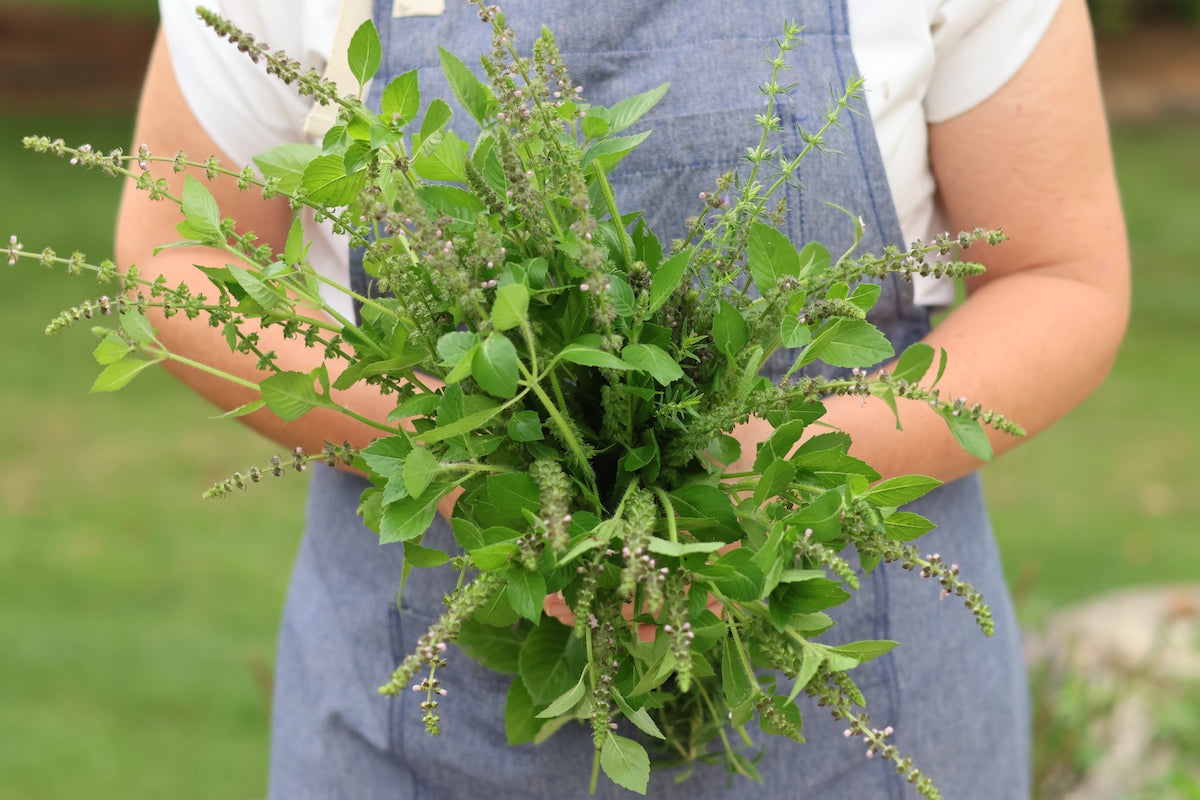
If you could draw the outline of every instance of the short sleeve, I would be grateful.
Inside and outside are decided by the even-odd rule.
[[[277,144],[304,140],[304,121],[311,107],[311,99],[301,98],[293,88],[266,74],[263,63],[256,63],[206,26],[195,14],[195,0],[160,0],[161,22],[178,84],[198,122],[229,159],[240,165],[248,164],[253,156]],[[219,0],[207,4],[275,51],[282,50],[307,68],[323,69],[337,22],[339,3],[335,0]]]
[[[925,99],[926,115],[929,122],[941,122],[965,112],[992,95],[1018,72],[1037,46],[1057,11],[1061,0],[941,0],[931,20],[931,32],[935,55],[935,66]]]

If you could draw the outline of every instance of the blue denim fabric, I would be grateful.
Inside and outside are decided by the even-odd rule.
[[[403,549],[379,545],[354,513],[364,481],[320,467],[312,477],[307,529],[289,591],[279,645],[273,725],[270,795],[274,799],[391,798],[398,800],[474,800],[481,797],[584,798],[591,765],[590,730],[570,724],[541,745],[507,746],[502,713],[509,680],[475,665],[453,647],[441,677],[449,692],[440,709],[446,734],[436,739],[425,734],[415,694],[385,699],[375,691],[440,611],[440,599],[451,587],[448,577],[413,572],[397,612],[395,600]],[[679,233],[684,218],[699,211],[698,195],[754,141],[748,122],[761,107],[755,86],[768,75],[764,62],[787,17],[806,25],[805,44],[792,54],[787,80],[800,82],[781,114],[790,152],[801,146],[794,125],[816,130],[831,90],[839,90],[855,70],[843,2],[637,2],[633,0],[510,0],[504,8],[526,45],[542,22],[555,31],[569,67],[590,102],[607,104],[670,80],[673,88],[645,124],[655,132],[611,177],[622,209],[645,209],[649,223],[664,240]],[[938,600],[939,585],[887,565],[874,571],[851,601],[835,610],[839,624],[826,638],[832,642],[892,638],[903,643],[892,653],[855,670],[875,724],[896,728],[895,742],[934,778],[948,800],[1019,800],[1029,795],[1029,712],[1019,636],[976,477],[943,487],[912,506],[938,524],[921,546],[957,563],[989,600],[996,617],[996,637],[985,639],[958,600]],[[764,749],[762,786],[738,778],[732,785],[718,768],[699,766],[691,779],[676,785],[674,771],[653,774],[650,798],[794,798],[840,800],[913,797],[912,789],[883,761],[866,761],[862,744],[842,737],[842,726],[802,697],[806,745],[750,732]],[[869,116],[862,103],[829,144],[841,154],[809,157],[801,175],[803,191],[789,190],[786,231],[797,243],[819,238],[837,254],[853,241],[853,222],[821,202],[831,201],[864,216],[868,250],[901,237]],[[439,43],[471,64],[488,45],[489,32],[467,3],[451,0],[443,16],[391,19],[391,0],[377,0],[376,19],[384,39],[384,73],[397,74],[418,67],[425,96],[451,96],[437,67]],[[927,331],[927,319],[902,281],[888,281],[872,318],[901,349]],[[439,517],[427,535],[434,546],[453,546],[448,527]],[[598,799],[631,796],[601,779]]]

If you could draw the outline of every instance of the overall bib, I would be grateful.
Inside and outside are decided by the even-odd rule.
[[[541,745],[506,745],[503,714],[508,678],[477,666],[452,646],[439,677],[448,691],[439,708],[444,734],[430,738],[421,723],[420,694],[381,697],[376,690],[436,617],[454,578],[413,572],[397,611],[395,599],[404,550],[398,545],[381,546],[355,515],[363,480],[319,466],[312,477],[307,524],[284,611],[275,684],[270,789],[272,799],[477,800],[481,798],[586,798],[592,759],[590,728],[572,722]],[[781,80],[799,83],[779,109],[785,153],[797,154],[803,145],[796,127],[817,131],[831,96],[856,72],[844,0],[760,0],[747,4],[708,0],[509,0],[503,7],[525,52],[543,23],[552,30],[585,101],[605,105],[671,81],[666,98],[634,129],[654,131],[610,176],[622,211],[641,210],[662,242],[681,235],[684,218],[700,212],[699,197],[758,140],[753,115],[764,108],[757,86],[769,76],[767,59],[789,18],[804,26],[804,44],[787,56],[791,67]],[[898,639],[898,649],[853,671],[875,725],[895,727],[895,744],[932,778],[948,800],[1020,800],[1029,796],[1029,709],[1018,632],[976,476],[943,487],[911,506],[939,526],[920,541],[923,552],[940,552],[982,591],[996,618],[996,636],[985,638],[958,599],[938,600],[939,584],[885,564],[865,579],[852,600],[831,611],[839,624],[821,640]],[[887,761],[868,761],[860,741],[842,737],[844,726],[801,695],[806,744],[762,734],[751,726],[764,784],[728,777],[720,768],[698,765],[691,779],[676,784],[677,771],[655,771],[647,793],[649,798],[855,800],[914,798],[915,794]],[[860,214],[865,224],[864,251],[900,242],[902,236],[867,108],[861,101],[827,143],[836,153],[811,155],[802,165],[800,191],[788,189],[785,233],[798,244],[819,239],[836,255],[853,243],[853,222],[826,201]],[[376,104],[388,77],[418,68],[423,97],[453,97],[438,67],[438,44],[473,66],[490,45],[490,27],[478,21],[473,4],[452,0],[441,15],[392,19],[392,0],[376,0],[375,19],[383,40],[384,61],[370,98]],[[926,311],[913,305],[909,284],[888,279],[871,317],[900,351],[929,330]],[[427,535],[431,546],[454,547],[448,526],[439,516]],[[597,798],[633,796],[601,778]],[[476,132],[460,110],[452,123],[469,142]],[[779,376],[791,361],[783,354],[767,368]]]

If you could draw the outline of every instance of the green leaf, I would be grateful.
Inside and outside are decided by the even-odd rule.
[[[302,176],[302,185],[309,199],[327,206],[337,207],[351,204],[365,185],[366,177],[366,168],[357,170],[347,176],[343,157],[332,154],[316,157],[307,165]]]
[[[680,528],[696,534],[716,529],[718,533],[716,537],[708,536],[700,537],[708,540],[717,539],[726,543],[738,537],[741,531],[730,497],[719,488],[703,484],[690,484],[670,492],[672,504],[679,516],[678,523]]]
[[[519,673],[535,704],[544,705],[551,702],[573,686],[583,668],[583,659],[578,652],[579,646],[570,649],[571,629],[554,620],[545,619],[530,631],[521,649],[519,660]]]
[[[509,420],[507,427],[508,436],[514,441],[521,442],[539,441],[544,438],[542,424],[537,412],[530,410],[525,410],[515,413]]]
[[[748,340],[748,329],[744,318],[739,310],[731,303],[723,299],[719,299],[717,311],[714,317],[712,332],[714,343],[720,352],[733,359],[746,344]]]
[[[802,718],[800,710],[792,700],[779,694],[771,698],[771,703],[775,713],[760,715],[760,724],[763,732],[773,735],[785,736],[803,744],[804,738],[801,733],[802,725]]]
[[[466,182],[465,162],[468,154],[468,145],[451,131],[446,131],[428,152],[424,152],[424,148],[412,159],[412,167],[423,179],[432,180]]]
[[[665,736],[644,707],[635,709],[614,687],[612,694],[615,701],[622,712],[639,730],[648,735],[656,738],[666,740]]]
[[[888,653],[897,646],[899,642],[888,640],[865,640],[827,648],[830,652],[854,658],[860,664]]]
[[[423,498],[408,497],[392,502],[383,508],[379,532],[381,545],[399,541],[409,541],[422,535],[429,527],[437,513],[439,500],[452,487],[448,484],[437,484],[436,491],[425,493]]]
[[[864,283],[857,286],[849,296],[848,300],[865,313],[871,310],[881,293],[881,285],[872,283]]]
[[[533,716],[535,705],[523,681],[518,675],[513,681],[507,693],[505,707],[505,728],[507,743],[512,746],[533,741],[545,723]]]
[[[437,354],[442,358],[441,366],[451,368],[455,367],[463,358],[470,354],[478,343],[478,337],[476,333],[467,331],[451,331],[441,336],[436,343]]]
[[[918,499],[943,483],[935,478],[919,475],[907,475],[892,478],[882,481],[874,486],[861,496],[874,505],[884,507],[898,507]]]
[[[798,318],[791,316],[785,316],[781,321],[780,327],[781,345],[786,348],[797,348],[805,346],[812,338],[811,330],[807,324],[800,322]]]
[[[806,276],[823,273],[829,266],[831,262],[831,256],[827,248],[819,242],[811,242],[800,249],[799,256],[801,267],[801,276]]]
[[[960,414],[956,415],[953,409],[938,409],[945,420],[950,431],[958,443],[968,454],[982,461],[990,461],[994,455],[985,431],[978,421]]]
[[[627,370],[633,368],[629,363],[599,347],[599,337],[593,334],[585,336],[566,346],[557,354],[556,359],[560,359],[585,366],[601,367],[610,369]]]
[[[386,122],[402,127],[415,118],[420,108],[420,92],[416,70],[411,70],[392,79],[384,90],[381,100],[381,110]]]
[[[493,305],[491,318],[494,329],[502,331],[519,326],[527,320],[530,297],[528,290],[524,285],[515,283],[501,287],[497,292]]]
[[[755,283],[761,292],[774,289],[779,278],[787,276],[799,276],[801,269],[800,256],[795,247],[782,233],[770,226],[763,223],[756,222],[752,224],[748,242],[747,256],[748,268]]]
[[[494,112],[496,101],[490,88],[479,80],[456,56],[439,46],[439,55],[441,68],[459,104],[482,126]]]
[[[383,477],[389,477],[402,472],[407,455],[412,451],[413,445],[405,435],[391,435],[376,440],[361,451],[361,455],[372,471]]]
[[[234,279],[263,310],[269,312],[287,304],[286,298],[281,291],[274,288],[258,274],[233,264],[228,264],[227,268]]]
[[[683,372],[676,361],[658,346],[647,344],[632,344],[627,346],[622,350],[621,359],[638,369],[647,372],[660,384],[666,385],[683,377]]]
[[[586,168],[595,160],[607,174],[623,158],[649,136],[652,131],[647,131],[633,136],[607,138],[588,148],[583,155],[581,166]]]
[[[402,474],[404,483],[409,495],[414,498],[418,498],[425,490],[431,481],[441,470],[440,461],[425,449],[419,446],[413,448],[406,458]]]
[[[653,313],[667,301],[679,285],[685,273],[690,260],[691,250],[683,250],[661,265],[652,275],[651,284],[649,312]]]
[[[631,739],[610,732],[605,739],[600,751],[600,764],[607,777],[618,785],[628,790],[644,795],[647,789],[650,772],[650,763],[648,753],[642,745]]]
[[[608,132],[613,134],[621,132],[635,123],[656,105],[666,93],[669,87],[669,83],[664,83],[654,88],[641,94],[621,100],[601,114],[608,124]]]
[[[736,438],[723,433],[708,444],[707,453],[720,464],[727,466],[732,464],[740,458],[742,451],[740,442]]]
[[[109,333],[96,347],[93,352],[93,356],[100,365],[108,365],[120,360],[130,353],[133,349],[129,342],[114,333]]]
[[[126,357],[109,364],[96,379],[90,389],[91,393],[116,391],[128,384],[134,377],[146,368],[155,364],[157,360],[144,360],[131,357]]]
[[[755,694],[756,683],[751,666],[745,654],[731,635],[723,640],[723,654],[721,668],[722,687],[727,705],[731,708],[737,708],[752,700]]]
[[[269,410],[281,419],[287,421],[296,420],[314,408],[329,405],[329,401],[318,394],[314,384],[314,376],[305,373],[289,371],[276,373],[262,380],[259,385],[262,398]]]
[[[286,143],[270,149],[253,157],[253,161],[265,178],[277,178],[279,190],[287,194],[293,194],[300,187],[303,174],[309,162],[321,154],[321,146],[298,143]]]
[[[501,398],[509,398],[516,394],[518,383],[520,361],[515,347],[511,341],[501,333],[493,333],[483,342],[472,358],[471,375],[483,390]]]
[[[578,682],[569,690],[549,704],[545,709],[537,714],[537,718],[551,718],[560,716],[569,712],[582,700],[586,692],[586,673],[580,675]]]
[[[483,212],[486,208],[481,200],[473,193],[461,187],[448,185],[423,185],[416,191],[420,201],[432,211],[443,213],[457,220],[474,223],[479,213]]]
[[[544,579],[540,573],[529,571],[520,566],[516,566],[506,572],[509,604],[519,615],[535,623],[540,620],[546,595],[546,587]]]
[[[896,512],[884,520],[884,529],[888,538],[894,541],[913,541],[933,529],[935,525],[923,516],[910,512]]]
[[[474,619],[467,619],[463,624],[456,643],[474,660],[489,669],[511,675],[517,674],[520,648],[525,636],[525,628],[510,626],[501,628],[484,624]]]
[[[934,355],[934,348],[927,344],[921,342],[917,342],[905,349],[898,360],[892,374],[895,379],[902,379],[910,383],[915,383],[923,378],[932,364]]]
[[[373,22],[368,19],[356,30],[351,39],[347,54],[350,69],[361,89],[366,84],[379,68],[382,56],[382,47],[379,34]]]
[[[439,549],[426,547],[418,544],[414,541],[406,541],[403,546],[404,550],[404,562],[406,567],[427,568],[436,568],[449,562],[450,558],[449,554]]]
[[[762,572],[754,562],[754,553],[746,548],[736,548],[724,554],[714,562],[697,567],[694,571],[696,575],[704,577],[722,594],[738,602],[751,602],[760,599],[764,585],[765,578]]]
[[[186,219],[185,230],[179,230],[183,235],[195,240],[218,243],[223,242],[224,238],[221,232],[221,217],[216,200],[206,187],[197,179],[190,175],[185,175],[180,207]]]
[[[235,408],[221,414],[210,417],[212,419],[236,418],[248,415],[264,407],[265,403],[261,400],[254,400]]]
[[[427,431],[422,432],[415,437],[428,444],[470,433],[480,428],[492,419],[503,409],[502,405],[497,404],[472,413]]]
[[[425,116],[421,124],[420,137],[424,140],[443,128],[452,116],[453,112],[448,104],[440,98],[435,98],[430,103],[425,112]]]
[[[821,336],[829,331],[829,336],[818,356],[821,360],[830,365],[844,368],[857,367],[869,367],[892,356],[895,351],[882,332],[865,320],[841,318],[830,322],[821,332]],[[810,347],[816,344],[816,339]]]

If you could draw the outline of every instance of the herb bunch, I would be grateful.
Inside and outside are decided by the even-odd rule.
[[[213,486],[214,497],[319,460],[356,466],[372,479],[359,510],[382,544],[402,543],[409,568],[452,569],[459,577],[444,612],[379,690],[424,692],[424,725],[439,733],[438,703],[453,642],[487,665],[517,664],[509,697],[512,743],[543,737],[571,718],[593,727],[596,769],[623,787],[645,793],[653,753],[662,764],[714,761],[755,780],[758,771],[729,736],[755,717],[764,732],[802,741],[798,695],[809,693],[931,799],[937,789],[867,716],[851,670],[896,646],[888,640],[833,646],[818,641],[860,581],[844,554],[853,547],[863,571],[893,561],[961,597],[986,634],[992,631],[988,607],[956,569],[911,544],[933,524],[900,508],[939,485],[923,475],[887,479],[848,453],[850,438],[836,429],[814,434],[829,396],[922,400],[942,415],[961,445],[982,459],[990,455],[983,425],[1019,434],[1002,416],[938,394],[946,356],[914,344],[885,370],[866,371],[896,356],[886,337],[865,319],[887,274],[974,275],[981,266],[942,258],[1002,234],[982,230],[873,254],[832,254],[817,241],[798,247],[775,228],[776,197],[858,94],[861,80],[844,87],[798,154],[771,144],[780,124],[773,111],[799,30],[787,25],[761,90],[768,100],[743,169],[730,171],[699,199],[685,239],[664,246],[634,211],[618,209],[606,176],[648,133],[625,135],[668,91],[665,85],[606,108],[584,102],[546,29],[523,56],[501,10],[476,2],[493,35],[482,81],[453,54],[441,50],[441,66],[457,102],[481,130],[470,144],[453,131],[447,99],[424,100],[414,71],[391,79],[376,112],[360,99],[380,60],[379,36],[369,21],[356,32],[347,55],[360,91],[350,96],[211,12],[199,11],[210,26],[299,92],[340,110],[321,145],[285,145],[255,158],[258,169],[231,171],[214,159],[94,150],[30,136],[26,146],[134,180],[138,188],[182,209],[181,237],[224,253],[227,266],[204,268],[215,297],[126,269],[8,243],[9,263],[24,257],[117,284],[112,294],[67,310],[50,324],[51,332],[100,315],[116,315],[119,325],[99,330],[97,390],[118,390],[151,364],[170,358],[219,374],[164,348],[144,314],[151,306],[220,327],[231,349],[256,356],[264,377],[254,384],[260,397],[230,415],[266,409],[289,421],[317,408],[335,408],[379,429],[379,439],[362,450],[332,443],[321,453],[294,453]],[[280,253],[224,218],[199,176],[235,175],[241,188],[290,200],[297,220]],[[335,285],[309,264],[299,213],[306,208],[350,238],[374,284],[367,293]],[[343,364],[335,382],[324,365],[308,374],[280,370],[254,331],[272,325]],[[330,395],[360,381],[395,396],[395,410],[386,421],[362,419]],[[457,551],[442,551],[422,541],[441,499],[461,490],[451,522]],[[774,429],[747,467],[733,428],[755,416]],[[179,197],[149,173],[154,160],[189,173]],[[768,357],[782,347],[797,354],[779,383],[759,375]],[[355,298],[359,318],[349,320],[322,298],[328,285]],[[806,373],[817,363],[850,371],[839,378]],[[570,614],[548,615],[547,599],[560,596]],[[633,723],[642,739],[617,734],[618,719]]]

